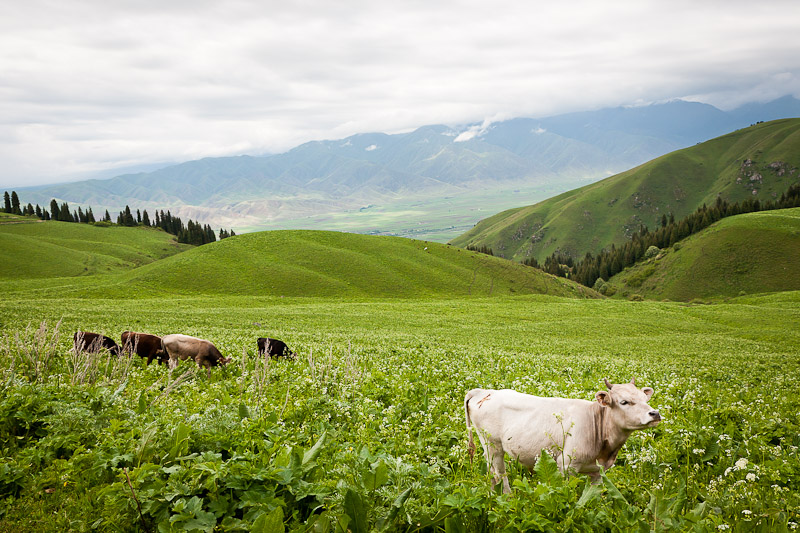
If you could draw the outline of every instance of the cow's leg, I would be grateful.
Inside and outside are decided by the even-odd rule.
[[[504,453],[501,447],[495,445],[489,442],[483,442],[486,459],[490,466],[490,470],[492,474],[492,487],[502,480],[504,493],[510,493],[511,491],[506,472]]]

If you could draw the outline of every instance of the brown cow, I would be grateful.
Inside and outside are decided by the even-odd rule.
[[[162,338],[150,334],[126,331],[121,334],[121,341],[125,350],[129,353],[134,352],[143,359],[147,359],[147,366],[151,363],[153,359],[157,359],[159,364],[166,364],[169,358],[162,344]]]
[[[269,338],[264,338],[262,337],[257,339],[258,354],[262,356],[266,354],[272,357],[286,357],[292,359],[296,359],[296,354],[290,350],[284,342],[280,340]]]
[[[169,366],[171,370],[178,366],[178,360],[192,359],[196,362],[198,366],[205,367],[209,376],[211,366],[224,365],[231,361],[231,358],[224,358],[220,352],[210,341],[186,335],[178,334],[172,334],[162,337],[162,343],[169,356]]]
[[[104,348],[114,355],[120,355],[121,349],[113,339],[101,334],[90,332],[78,331],[73,335],[74,343],[74,348],[77,352],[81,352],[85,351],[95,353]]]

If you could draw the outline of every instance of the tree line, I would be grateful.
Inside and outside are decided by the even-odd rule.
[[[120,211],[116,219],[116,224],[122,226],[137,226],[158,227],[166,232],[177,236],[178,242],[196,245],[200,245],[216,241],[217,237],[213,229],[209,226],[189,219],[185,225],[180,217],[173,216],[170,211],[156,210],[152,220],[146,209],[142,211],[136,209],[135,215],[126,204],[124,211]],[[7,190],[4,194],[4,204],[3,211],[7,213],[28,216],[36,216],[43,220],[53,220],[66,222],[109,225],[113,223],[110,213],[106,209],[100,220],[96,219],[91,207],[84,210],[80,206],[76,209],[71,210],[67,202],[58,203],[54,198],[50,201],[49,209],[40,207],[37,203],[35,207],[30,203],[23,207],[15,190],[9,194]],[[236,235],[233,229],[227,230],[220,228],[219,233],[219,240]]]
[[[568,278],[588,287],[593,287],[598,279],[607,280],[627,267],[631,266],[646,255],[651,247],[658,249],[670,247],[681,240],[704,229],[720,219],[744,213],[796,207],[800,207],[800,183],[791,186],[778,200],[761,202],[757,199],[747,199],[742,202],[730,203],[718,196],[714,205],[710,207],[704,204],[694,212],[677,221],[672,213],[662,215],[659,227],[651,232],[646,226],[640,226],[639,231],[633,234],[630,240],[618,247],[614,244],[595,255],[588,251],[581,260],[575,260],[567,254],[557,251],[546,258],[543,264],[539,264],[534,257],[522,262],[557,276]]]

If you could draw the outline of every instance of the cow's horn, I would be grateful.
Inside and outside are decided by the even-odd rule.
[[[635,377],[632,377],[631,381],[630,383],[634,385],[635,385]]]
[[[612,384],[605,378],[604,379],[605,384],[609,390],[612,388]]]

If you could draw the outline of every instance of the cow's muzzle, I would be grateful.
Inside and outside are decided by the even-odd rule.
[[[648,414],[654,422],[658,422],[662,420],[662,418],[659,411],[655,410],[653,410],[648,413]]]

